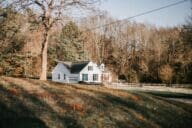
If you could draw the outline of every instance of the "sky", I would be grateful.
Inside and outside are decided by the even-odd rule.
[[[100,8],[101,10],[105,10],[113,17],[119,19],[123,19],[142,13],[148,11],[165,6],[176,2],[183,1],[181,0],[105,0],[101,3]],[[162,27],[171,27],[184,24],[185,23],[187,18],[190,14],[192,11],[190,8],[192,7],[192,5],[190,2],[190,0],[188,0],[184,3],[180,4],[167,8],[161,10],[145,15],[132,19],[130,20],[143,23],[147,23]]]

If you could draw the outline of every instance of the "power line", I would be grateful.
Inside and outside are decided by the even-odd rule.
[[[89,31],[104,27],[105,26],[109,26],[109,25],[118,23],[132,19],[137,17],[152,13],[163,9],[178,5],[179,4],[181,4],[186,2],[189,0],[181,0],[183,1],[176,2],[162,7],[158,8],[152,10],[137,14],[133,16],[126,18],[122,20],[118,20],[107,24],[103,25],[88,29],[85,31]]]

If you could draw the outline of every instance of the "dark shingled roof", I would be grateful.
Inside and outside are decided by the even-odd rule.
[[[63,64],[69,69],[71,73],[78,73],[91,61],[74,62],[68,62],[58,61],[58,62]]]
[[[71,73],[79,73],[89,62],[90,61],[87,61],[83,62],[73,63],[71,67]]]

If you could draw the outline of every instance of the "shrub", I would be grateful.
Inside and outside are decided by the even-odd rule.
[[[171,83],[173,75],[173,70],[170,65],[167,64],[160,67],[160,74],[159,74],[161,79],[163,82],[164,83],[168,84],[166,85],[171,85]]]
[[[134,70],[129,70],[126,76],[126,78],[127,82],[134,83],[140,82],[139,81],[138,76],[136,71]]]

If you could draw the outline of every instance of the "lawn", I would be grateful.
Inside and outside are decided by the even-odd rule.
[[[188,128],[192,127],[192,105],[168,100],[157,93],[153,93],[134,91],[126,91],[110,89],[101,86],[85,85],[72,85],[49,82],[44,82],[36,80],[5,77],[0,77],[0,128],[182,128]],[[189,97],[185,95],[184,97]]]

